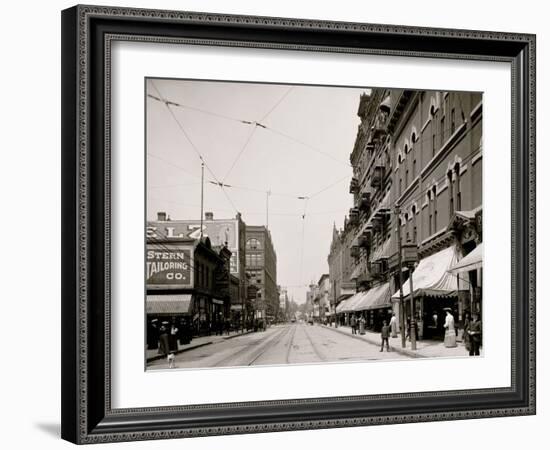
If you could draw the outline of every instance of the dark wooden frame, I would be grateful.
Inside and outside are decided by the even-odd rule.
[[[77,443],[87,443],[335,427],[535,414],[535,35],[289,19],[89,6],[76,6],[62,12],[62,438]],[[506,388],[306,399],[173,407],[158,407],[118,410],[111,408],[110,393],[110,119],[110,43],[114,40],[125,40],[253,47],[328,52],[339,52],[498,61],[510,62],[512,69],[512,324],[512,385]]]

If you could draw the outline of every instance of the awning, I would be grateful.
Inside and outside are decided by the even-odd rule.
[[[481,243],[471,252],[451,267],[448,272],[449,272],[455,275],[477,269],[482,267],[483,263],[483,244]]]
[[[389,282],[370,288],[362,298],[355,306],[355,311],[360,311],[372,309],[391,307],[391,293],[390,286]]]
[[[192,294],[185,294],[173,295],[167,294],[169,295],[147,295],[146,302],[146,312],[149,314],[185,314],[190,313],[190,308],[192,301]]]
[[[449,273],[449,269],[457,263],[458,257],[455,246],[451,246],[432,255],[421,260],[417,267],[413,272],[413,287],[415,295],[441,296],[449,294],[457,290],[456,278]],[[410,293],[410,283],[408,279],[403,286],[403,294],[406,298]],[[399,299],[399,289],[392,297],[392,299]]]
[[[349,299],[345,300],[338,305],[337,309],[337,313],[342,313],[355,311],[355,306],[360,300],[365,293],[364,292],[360,292],[355,294],[351,297]]]
[[[386,239],[380,246],[379,245],[373,253],[371,260],[373,262],[381,259],[385,259],[389,258],[390,248],[392,240],[391,235],[390,238]]]

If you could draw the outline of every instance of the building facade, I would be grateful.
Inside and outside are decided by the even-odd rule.
[[[202,224],[202,229],[200,220],[171,220],[165,212],[158,212],[156,221],[148,221],[146,232],[147,239],[157,240],[161,239],[168,242],[184,239],[195,240],[208,237],[213,247],[218,248],[225,247],[231,252],[230,265],[230,274],[237,279],[239,285],[235,288],[233,279],[231,302],[231,322],[244,322],[243,310],[247,310],[246,257],[246,225],[238,213],[234,219],[215,219],[213,212],[206,212]]]
[[[329,268],[329,279],[330,285],[329,300],[333,313],[337,308],[340,303],[351,296],[356,293],[356,287],[355,280],[351,280],[351,275],[353,268],[353,263],[351,253],[351,245],[354,238],[353,228],[349,223],[346,216],[344,220],[344,227],[341,229],[337,229],[335,223],[333,226],[333,231],[329,254],[327,259]]]
[[[255,288],[254,311],[254,318],[260,318],[274,321],[277,317],[279,306],[279,295],[277,285],[277,259],[269,230],[264,226],[251,226],[246,226],[245,243],[245,249],[246,253],[245,262],[245,268],[250,286]]]
[[[317,305],[318,314],[318,318],[321,323],[327,323],[330,319],[333,314],[330,301],[330,294],[331,288],[329,274],[322,274],[317,284],[316,295],[313,303]]]
[[[159,239],[151,238],[147,239],[146,258],[146,282],[147,342],[149,348],[156,348],[156,334],[158,336],[158,325],[163,323],[176,325],[181,335],[180,340],[188,339],[193,336],[210,334],[216,332],[221,334],[222,330],[230,320],[231,308],[231,285],[239,284],[230,273],[231,252],[226,247],[214,248],[211,244],[210,239],[206,237],[198,240],[184,239]]]
[[[413,302],[405,301],[406,316],[416,318],[419,337],[439,337],[443,336],[444,308],[450,308],[460,327],[466,313],[481,312],[481,267],[461,277],[448,270],[461,259],[473,251],[482,242],[482,94],[474,92],[406,91],[394,90],[389,95],[391,108],[388,118],[388,133],[392,137],[396,184],[392,186],[391,202],[399,208],[399,235],[402,243],[411,243],[416,246],[419,261],[412,272]],[[410,283],[404,287],[405,300],[410,300]],[[397,258],[391,258],[390,270],[397,267]],[[430,272],[434,281],[428,282],[425,275]],[[392,254],[397,254],[397,245],[393,245]],[[436,277],[434,270],[443,272]]]
[[[346,317],[352,314],[365,316],[368,327],[379,328],[382,320],[388,319],[391,313],[402,316],[402,323],[418,323],[418,337],[442,338],[445,308],[450,308],[460,327],[466,312],[481,312],[481,260],[475,262],[475,269],[459,276],[454,268],[459,261],[480,246],[482,234],[482,99],[481,93],[373,89],[360,96],[358,112],[361,121],[350,160],[353,167],[353,177],[350,183],[350,192],[354,197],[354,206],[350,211],[345,227],[350,227],[352,267],[350,278],[356,282],[356,294],[337,305],[337,313]],[[402,255],[414,254],[416,262],[404,266],[402,271],[399,265],[399,248]]]

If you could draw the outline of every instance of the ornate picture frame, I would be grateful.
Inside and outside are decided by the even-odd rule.
[[[341,427],[535,414],[535,36],[530,34],[442,29],[325,21],[90,6],[76,6],[62,12],[62,437],[77,444]],[[111,85],[111,45],[119,40],[167,44],[183,43],[204,46],[234,47],[393,56],[503,62],[511,66],[512,227],[511,322],[511,386],[480,389],[312,398],[123,409],[113,409],[111,399],[111,213]]]

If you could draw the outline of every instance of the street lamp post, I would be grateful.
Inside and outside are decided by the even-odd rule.
[[[416,320],[414,299],[413,276],[414,266],[418,259],[418,253],[416,243],[408,242],[402,246],[403,253],[402,262],[409,268],[410,306],[410,314],[411,316],[410,327],[411,350],[416,350]]]
[[[396,219],[396,227],[398,250],[397,254],[398,260],[398,266],[399,288],[400,295],[399,296],[399,318],[400,324],[401,344],[402,348],[406,348],[405,321],[404,301],[403,294],[403,285],[402,262],[402,251],[400,227],[400,207],[396,204],[394,211]]]

